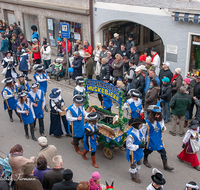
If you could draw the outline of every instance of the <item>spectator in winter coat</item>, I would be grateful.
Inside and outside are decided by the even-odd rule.
[[[68,50],[67,48],[69,56],[71,55],[71,45],[70,41],[65,38],[64,38],[62,42],[61,41],[62,45],[62,49],[66,48],[66,39],[67,41],[67,46]]]
[[[123,75],[123,66],[124,64],[122,58],[120,54],[116,54],[115,57],[116,59],[113,61],[112,66],[113,70],[114,82],[114,86],[115,86],[118,79],[122,79]]]
[[[55,183],[52,189],[53,190],[76,190],[78,185],[79,184],[75,182],[74,183],[72,179],[73,177],[73,173],[70,169],[66,169],[65,171],[64,169],[63,176],[63,181],[58,183]]]
[[[134,72],[136,68],[134,60],[131,59],[129,62],[129,67],[128,72],[126,72],[128,71],[124,72],[126,79],[128,79],[128,90],[129,92],[130,88],[133,78],[134,74]]]
[[[183,85],[181,85],[186,87],[186,92],[189,96],[190,94],[191,99],[193,99],[194,95],[194,89],[191,84],[190,81],[190,79],[189,78],[185,78],[183,81]],[[189,114],[189,110],[187,110],[185,117],[184,129],[186,126],[187,128],[188,122],[190,119]]]
[[[100,79],[102,82],[104,77],[105,77],[109,79],[110,77],[110,67],[108,63],[108,59],[104,58],[102,58],[101,63],[102,63],[100,71]]]
[[[13,31],[13,27],[11,30],[10,28],[12,27],[7,26],[6,29],[6,33],[5,31],[6,35],[7,39],[8,37],[9,45],[9,50],[12,50],[12,44],[11,40]]]
[[[131,89],[136,89],[140,91],[142,93],[143,93],[145,82],[145,80],[142,74],[141,73],[141,68],[139,67],[138,66],[135,70],[135,72],[133,76],[132,82],[130,88]]]
[[[92,58],[93,49],[91,45],[89,44],[88,40],[85,40],[84,43],[83,49],[86,54],[86,52],[89,53],[91,58]]]
[[[75,51],[74,54],[74,59],[72,63],[72,66],[70,66],[74,69],[73,73],[72,78],[74,81],[77,76],[82,76],[82,69],[83,61],[83,57],[81,57],[78,51]]]
[[[163,62],[163,69],[161,69],[159,75],[160,83],[162,83],[162,79],[165,77],[168,77],[170,80],[170,82],[173,76],[173,74],[169,68],[170,64],[169,62]]]
[[[51,63],[51,48],[49,45],[48,46],[46,41],[43,41],[43,45],[40,51],[42,55],[43,62],[45,66],[45,69],[47,69]]]
[[[127,56],[124,56],[123,59],[124,65],[123,69],[123,73],[128,71],[129,69],[129,60]]]
[[[149,112],[147,110],[148,106],[152,105],[156,105],[157,103],[157,98],[160,91],[160,87],[158,85],[156,80],[154,79],[152,79],[150,83],[150,86],[148,90],[145,95],[145,99],[144,110],[147,111],[147,118],[149,114]]]
[[[76,44],[74,50],[74,51],[78,51],[79,49],[78,48],[80,44],[81,46],[81,41],[80,40],[76,40]]]
[[[63,57],[62,51],[62,47],[61,38],[57,38],[57,45],[58,43],[57,52],[57,57]]]
[[[169,104],[170,101],[172,96],[172,88],[170,83],[170,79],[168,77],[165,77],[162,79],[162,83],[159,96],[157,97],[159,98],[163,100],[164,100],[164,102],[162,101],[161,103],[163,111],[164,121],[166,123],[170,121],[171,114]]]
[[[14,33],[13,32],[11,41],[12,43],[12,50],[14,53],[15,55],[17,51],[17,47],[21,46],[20,45],[20,41],[16,34]]]
[[[134,60],[135,61],[135,65],[138,66],[139,58],[138,52],[136,47],[134,46],[135,47],[131,47],[131,53],[129,57],[129,58]]]
[[[25,48],[28,48],[28,43],[26,39],[27,38],[25,38],[23,33],[21,33],[19,34],[20,42],[20,47],[23,42],[25,44]]]
[[[131,54],[131,48],[135,46],[135,43],[133,39],[133,34],[129,34],[129,36],[125,46],[126,50],[128,53],[129,54]]]
[[[200,100],[199,100],[195,97],[193,97],[194,102],[197,106],[198,107],[195,117],[195,119],[199,121],[200,123]]]
[[[151,55],[153,56],[151,60],[151,62],[154,68],[155,68],[155,72],[157,76],[159,76],[160,66],[160,58],[156,50],[156,48],[152,48],[151,51]]]
[[[83,58],[84,58],[86,63],[85,64],[85,70],[87,77],[87,79],[92,79],[92,75],[94,74],[94,66],[92,58],[90,58],[90,54],[86,52],[85,54],[84,52]]]
[[[31,51],[33,52],[34,63],[36,64],[40,64],[41,62],[41,56],[39,46],[37,43],[37,39],[33,39],[32,42],[33,42]]]
[[[119,37],[119,34],[118,33],[114,33],[114,38],[112,40],[117,47],[117,53],[119,51],[122,43],[122,41]]]
[[[96,65],[99,60],[100,53],[102,50],[102,44],[101,43],[97,43],[97,46],[95,48],[93,52],[94,58],[94,65],[96,69]]]
[[[22,34],[22,32],[20,28],[15,21],[14,24],[13,22],[15,32],[17,35],[18,37],[21,32]]]
[[[119,53],[122,57],[126,56],[129,57],[129,54],[127,50],[126,52],[125,45],[123,44],[121,44],[121,48],[118,52],[118,55]]]
[[[184,130],[185,115],[188,108],[189,110],[189,107],[192,101],[191,102],[191,98],[187,93],[185,85],[180,87],[180,92],[176,93],[171,99],[170,101],[170,105],[172,116],[172,128],[169,132],[170,135],[176,136],[176,127],[178,119],[179,121],[179,136],[181,137],[185,135],[183,128]]]
[[[171,81],[172,87],[172,96],[174,96],[179,90],[182,85],[183,79],[181,75],[180,75],[182,71],[182,69],[180,68],[176,68],[174,74],[174,75]]]
[[[115,59],[115,55],[117,54],[118,50],[117,46],[114,44],[114,41],[110,40],[108,50],[109,51],[113,54],[112,55],[113,59]]]
[[[107,48],[104,44],[102,47],[102,51],[100,53],[99,57],[103,57],[106,58],[107,56],[107,51],[108,53]]]
[[[145,79],[145,85],[144,92],[146,93],[150,86],[150,82],[153,78],[154,79],[157,81],[158,86],[160,86],[160,81],[158,77],[156,76],[154,68],[153,67],[150,71],[149,69],[149,77],[148,75]]]
[[[112,64],[114,60],[111,55],[113,54],[109,51],[107,53],[107,57],[106,58],[108,59],[108,63],[110,68],[110,75],[113,76],[113,71]]]
[[[2,45],[0,51],[1,53],[2,51],[4,58],[5,56],[5,55],[8,50],[9,43],[8,40],[5,35],[3,35],[1,36],[2,40]]]

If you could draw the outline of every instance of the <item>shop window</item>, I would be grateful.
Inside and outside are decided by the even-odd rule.
[[[82,41],[82,32],[81,23],[72,22],[64,20],[55,19],[49,18],[47,18],[47,26],[48,32],[47,37],[48,35],[48,40],[51,46],[57,46],[57,41],[56,41],[59,36],[60,27],[60,23],[69,23],[70,38],[69,41],[75,43],[77,39],[78,40]]]
[[[38,19],[37,15],[27,14],[28,13],[23,13],[24,27],[24,31],[27,41],[31,41],[32,33],[31,27],[32,25],[36,25],[38,29],[37,33],[38,32],[39,34],[39,28]]]
[[[191,53],[190,62],[189,71],[192,73],[190,74],[195,74],[198,69],[199,71],[200,67],[200,36],[193,35],[192,38]]]

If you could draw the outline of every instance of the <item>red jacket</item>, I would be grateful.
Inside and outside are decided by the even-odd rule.
[[[68,52],[72,51],[71,50],[71,44],[69,40],[67,40],[67,44]],[[61,48],[62,46],[61,50],[62,49],[66,48],[66,42],[64,41],[61,42],[62,44]]]
[[[37,52],[33,52],[33,56],[34,60],[36,59],[40,59],[41,58],[40,49],[38,45],[33,45],[33,48],[32,48],[34,51],[37,50]]]
[[[90,57],[92,58],[93,49],[90,44],[89,44],[87,48],[84,46],[83,48],[84,52],[88,52],[91,56]]]

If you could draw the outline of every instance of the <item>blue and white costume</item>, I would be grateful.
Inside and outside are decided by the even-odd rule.
[[[127,117],[129,117],[129,119],[137,117],[140,117],[140,114],[144,112],[143,111],[141,100],[139,97],[138,100],[133,100],[133,98],[128,99],[126,102],[125,102],[123,107],[122,108],[124,111],[126,108],[127,112]]]
[[[154,190],[156,189],[152,186],[152,182],[146,189],[147,190]],[[163,190],[163,186],[162,185],[160,190]]]
[[[78,85],[74,88],[73,96],[78,95],[86,96],[85,95],[85,88]]]
[[[84,149],[91,152],[96,152],[96,149],[98,145],[97,138],[97,134],[93,134],[92,136],[86,136],[86,134],[84,134]],[[87,130],[93,133],[94,132],[96,131],[97,127],[97,125],[92,125],[88,123],[86,123],[85,126],[85,130]]]
[[[111,108],[113,104],[112,103],[112,99],[105,95],[103,95],[103,109],[107,109],[105,110],[111,109]]]
[[[11,77],[14,78],[15,82],[17,78],[17,73],[15,69],[15,68],[17,65],[17,64],[13,58],[14,57],[5,57],[2,61],[2,66],[4,69],[7,68],[7,70],[5,74],[5,78]]]
[[[38,82],[39,84],[39,89],[42,90],[46,95],[47,89],[47,80],[49,79],[46,73],[36,73],[34,74],[34,78],[37,84]]]
[[[25,79],[23,84],[19,83],[21,82],[16,82],[15,85],[15,90],[17,94],[22,91],[28,91],[29,93],[30,89],[30,88],[28,83]],[[25,86],[24,84],[25,82]]]
[[[29,57],[28,53],[24,52],[20,57],[19,70],[22,71],[28,71],[30,68],[29,59]]]

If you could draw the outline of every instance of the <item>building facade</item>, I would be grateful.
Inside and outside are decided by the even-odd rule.
[[[91,36],[90,27],[89,0],[72,0],[74,1],[59,0],[55,1],[51,0],[31,0],[27,1],[17,0],[0,0],[0,15],[1,19],[6,21],[7,24],[11,24],[15,21],[23,31],[28,41],[30,41],[32,33],[31,28],[32,25],[36,25],[38,28],[38,32],[40,37],[40,41],[42,41],[42,37],[47,37],[48,41],[52,48],[53,54],[56,54],[56,49],[57,42],[56,40],[59,36],[60,26],[60,22],[69,23],[70,37],[70,42],[75,42],[77,39],[82,41],[84,39],[90,40]]]
[[[95,44],[99,42],[106,45],[109,40],[113,38],[113,33],[118,32],[123,42],[126,43],[129,34],[133,34],[135,43],[140,54],[146,48],[150,49],[155,46],[163,61],[167,61],[171,63],[170,68],[173,72],[178,67],[182,67],[182,76],[185,77],[189,72],[194,73],[200,68],[200,26],[199,22],[200,16],[200,2],[197,0],[179,0],[175,1],[171,0],[161,1],[157,0],[151,1],[139,0],[123,0],[125,1],[117,0],[95,0],[93,6],[94,28]]]

